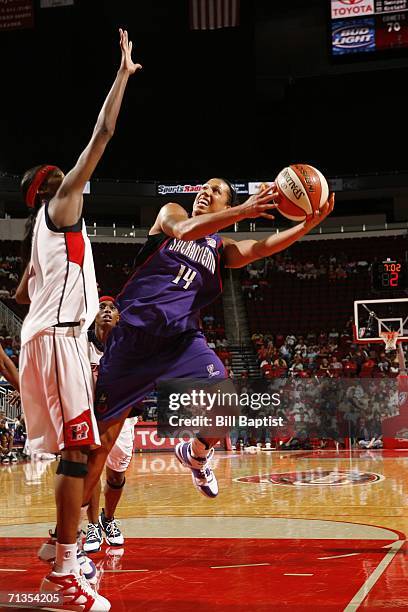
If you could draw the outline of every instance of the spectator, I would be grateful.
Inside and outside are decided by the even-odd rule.
[[[202,318],[203,323],[207,326],[212,325],[214,324],[215,320],[214,316],[210,314],[205,314]]]
[[[380,371],[384,373],[387,373],[390,367],[390,363],[388,359],[386,357],[385,353],[381,353],[379,359],[377,366]]]
[[[285,370],[288,366],[287,367],[287,362],[281,356],[274,361],[274,367],[281,368],[285,368]]]
[[[0,459],[1,463],[5,464],[18,462],[16,456],[12,453],[13,443],[13,433],[9,428],[6,421],[5,417],[0,417]]]
[[[301,370],[302,372],[304,368],[301,356],[297,353],[294,357],[293,362],[289,368],[289,372],[293,375],[297,375]]]
[[[307,345],[305,344],[303,336],[299,336],[299,338],[298,342],[295,346],[294,348],[295,352],[300,354],[302,358],[305,358],[307,353]]]

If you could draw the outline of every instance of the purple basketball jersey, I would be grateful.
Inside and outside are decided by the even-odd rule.
[[[115,301],[121,314],[121,320],[130,325],[141,328],[150,335],[173,336],[192,329],[198,329],[200,310],[215,300],[222,290],[223,258],[222,238],[216,233],[198,240],[184,241],[160,233],[149,237],[136,258],[136,270]]]

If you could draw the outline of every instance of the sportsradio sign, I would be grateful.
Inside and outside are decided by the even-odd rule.
[[[332,19],[341,19],[351,17],[366,17],[374,14],[374,0],[332,0],[331,5],[331,13]]]
[[[157,195],[168,195],[172,194],[181,195],[193,195],[200,191],[202,187],[202,184],[197,184],[182,183],[178,184],[159,184],[157,187]],[[239,183],[233,183],[233,186],[239,196],[241,194],[245,195],[248,194],[248,183],[244,182]]]

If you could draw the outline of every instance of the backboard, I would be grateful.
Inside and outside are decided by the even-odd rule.
[[[383,342],[383,338],[379,335],[383,332],[397,331],[399,335],[398,341],[408,341],[408,298],[399,298],[397,299],[363,300],[358,300],[354,302],[354,340],[359,343]]]

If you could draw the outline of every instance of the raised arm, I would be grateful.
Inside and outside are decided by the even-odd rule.
[[[90,142],[82,153],[73,169],[66,175],[57,192],[50,202],[48,211],[54,225],[59,228],[74,225],[82,215],[83,198],[82,194],[86,183],[90,178],[103,154],[107,144],[113,135],[128,79],[130,75],[141,69],[141,65],[133,63],[131,56],[132,48],[132,42],[128,40],[127,31],[120,30],[121,63],[116,78],[99,114]]]
[[[317,225],[322,222],[327,215],[330,214],[334,207],[334,193],[332,193],[329,198],[326,204],[318,211],[306,218],[306,220],[291,228],[270,236],[265,239],[260,241],[250,240],[235,241],[228,238],[224,238],[224,251],[226,266],[232,268],[240,268],[245,266],[253,261],[267,257],[285,249],[295,242]]]
[[[175,203],[170,203],[162,207],[156,220],[150,231],[150,235],[162,232],[169,236],[184,240],[195,240],[216,232],[246,218],[256,218],[260,216],[267,218],[274,218],[265,211],[276,207],[272,200],[279,194],[273,189],[268,186],[259,193],[249,197],[244,203],[237,206],[225,208],[224,210],[191,217],[190,218],[184,208]]]

